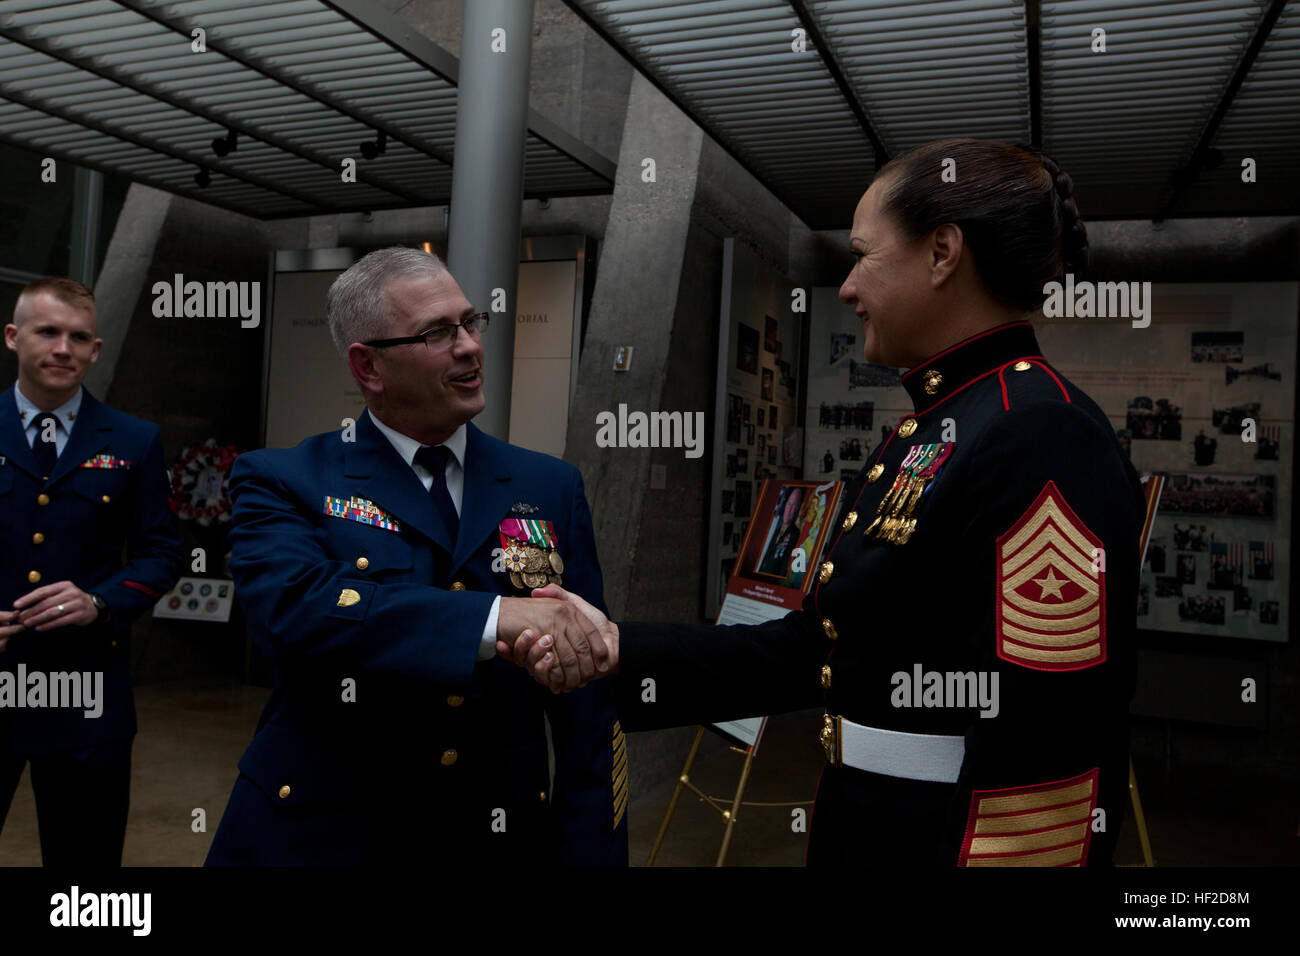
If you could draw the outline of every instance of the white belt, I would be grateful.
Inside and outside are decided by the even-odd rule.
[[[869,727],[826,714],[821,732],[821,740],[829,763],[890,776],[919,780],[952,783],[957,781],[964,758],[964,736],[914,734]]]

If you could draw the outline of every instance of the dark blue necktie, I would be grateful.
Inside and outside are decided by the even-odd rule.
[[[46,413],[38,416],[36,420],[36,432],[32,447],[38,467],[46,479],[53,473],[58,457],[57,443],[54,439],[57,434],[57,419],[54,415]],[[44,440],[46,435],[51,436],[49,441]]]
[[[416,451],[415,461],[432,473],[433,481],[429,492],[435,508],[442,517],[454,543],[458,532],[459,518],[446,484],[446,467],[451,455],[451,451],[442,445],[430,447],[422,447]]]

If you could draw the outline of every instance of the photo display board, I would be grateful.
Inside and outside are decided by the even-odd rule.
[[[714,572],[707,600],[708,608],[716,610],[739,555],[755,506],[755,492],[765,478],[799,478],[803,447],[802,432],[797,423],[798,378],[801,368],[801,319],[791,311],[793,284],[741,244],[725,239],[720,340],[727,345],[719,367],[717,453],[721,460],[715,462],[715,486],[720,489],[709,560]]]
[[[1135,328],[1125,319],[1034,319],[1043,355],[1104,409],[1138,472],[1166,475],[1141,576],[1138,623],[1143,629],[1279,641],[1287,640],[1290,597],[1290,547],[1298,293],[1297,283],[1224,283],[1216,284],[1153,284],[1150,327]]]

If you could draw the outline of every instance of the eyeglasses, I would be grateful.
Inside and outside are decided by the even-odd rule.
[[[446,350],[452,346],[461,327],[472,338],[482,333],[489,325],[489,314],[484,312],[471,315],[457,323],[440,324],[417,335],[393,338],[368,340],[362,343],[367,346],[379,348],[408,344],[423,343],[427,349],[436,352]]]

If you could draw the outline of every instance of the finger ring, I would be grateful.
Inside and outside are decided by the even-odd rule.
[[[60,604],[56,608],[60,615],[64,614],[65,607],[64,609],[64,605]]]

